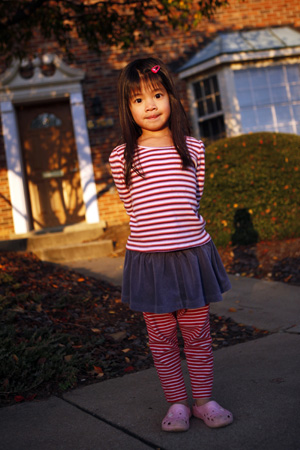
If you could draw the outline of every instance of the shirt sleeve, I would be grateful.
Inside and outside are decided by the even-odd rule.
[[[109,158],[109,161],[114,182],[118,192],[120,198],[124,205],[126,211],[129,216],[132,212],[132,206],[130,190],[127,187],[125,183],[125,164],[124,157],[121,157],[118,148],[114,149]]]
[[[199,202],[203,194],[205,178],[205,147],[202,141],[199,141],[199,145],[197,157],[197,169],[196,173],[199,191]]]

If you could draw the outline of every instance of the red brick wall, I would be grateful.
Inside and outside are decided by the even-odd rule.
[[[198,50],[214,38],[217,32],[222,31],[262,28],[272,26],[290,26],[300,29],[300,0],[292,0],[288,2],[281,0],[268,1],[264,0],[231,0],[229,6],[221,8],[211,21],[204,20],[197,29],[190,32],[176,32],[166,29],[164,35],[156,37],[155,43],[152,48],[146,48],[142,46],[134,50],[124,51],[116,48],[110,49],[104,48],[101,57],[89,51],[85,45],[74,38],[73,46],[77,61],[71,64],[86,71],[86,77],[83,83],[83,90],[86,108],[87,120],[94,120],[91,107],[94,95],[100,96],[104,110],[103,118],[112,118],[114,122],[114,127],[99,129],[90,129],[89,134],[92,151],[95,175],[99,196],[98,201],[101,218],[107,221],[108,225],[119,224],[128,221],[128,217],[124,210],[112,185],[108,162],[109,155],[113,148],[119,143],[121,138],[118,120],[116,89],[118,74],[121,68],[132,59],[153,54],[164,60],[173,71],[178,68]],[[32,45],[32,53],[43,54],[49,52],[63,56],[59,48],[51,42],[46,42],[37,38]],[[0,225],[6,221],[5,227],[11,231],[12,225],[12,218],[7,206],[0,200]],[[3,157],[1,151],[3,145],[0,138],[0,160],[2,172],[0,172],[1,188],[8,194],[7,180],[3,171]],[[184,104],[187,110],[186,88],[185,82],[177,79],[177,84]],[[0,70],[4,71],[4,65],[0,63]]]

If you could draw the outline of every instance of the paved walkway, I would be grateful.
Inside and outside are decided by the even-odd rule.
[[[48,400],[20,404],[0,409],[0,449],[7,450],[140,450],[148,449],[175,450],[179,449],[192,450],[300,450],[300,288],[279,283],[231,276],[233,289],[224,295],[224,302],[212,306],[212,312],[230,317],[238,322],[273,331],[267,337],[215,351],[215,373],[214,398],[233,412],[235,420],[233,424],[223,429],[208,429],[199,419],[191,418],[191,427],[187,433],[165,433],[160,430],[160,422],[167,409],[155,370],[149,369],[75,390],[66,394],[62,398],[52,397]],[[123,258],[102,258],[94,261],[70,263],[68,267],[75,268],[81,272],[121,284]],[[187,373],[185,362],[183,366],[186,377]]]

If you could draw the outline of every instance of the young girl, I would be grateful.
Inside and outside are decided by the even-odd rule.
[[[157,58],[147,58],[134,61],[121,71],[118,88],[120,120],[125,143],[115,148],[110,157],[111,170],[120,197],[130,218],[130,235],[127,242],[123,278],[122,301],[129,304],[131,309],[143,312],[149,337],[149,345],[167,402],[171,405],[161,425],[164,431],[188,431],[191,414],[201,419],[210,427],[220,427],[230,424],[233,419],[232,414],[211,399],[213,376],[212,340],[210,334],[209,303],[222,301],[222,293],[230,288],[230,283],[217,251],[205,227],[205,221],[199,213],[199,205],[204,186],[205,162],[205,152],[203,143],[189,136],[188,121],[166,66]],[[191,413],[181,367],[180,352],[177,339],[177,323],[180,328],[184,341],[184,347],[191,383],[194,402]]]

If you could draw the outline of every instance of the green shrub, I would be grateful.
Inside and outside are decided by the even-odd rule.
[[[219,140],[206,148],[206,176],[204,193],[201,203],[200,211],[207,223],[207,230],[211,235],[217,246],[225,246],[230,243],[237,244],[253,243],[257,241],[300,237],[299,193],[300,179],[299,167],[300,163],[300,136],[288,134],[262,132]],[[250,219],[246,227],[240,220],[242,210]]]

